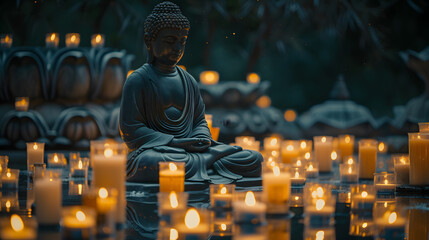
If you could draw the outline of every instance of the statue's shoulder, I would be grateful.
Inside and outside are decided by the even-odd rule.
[[[149,82],[150,78],[149,73],[148,64],[144,64],[128,76],[125,82],[125,86],[127,87],[136,88],[143,87]]]
[[[197,82],[193,76],[185,70],[184,70],[179,67],[177,67],[178,71],[180,71],[183,75],[187,77],[193,85],[198,86]]]

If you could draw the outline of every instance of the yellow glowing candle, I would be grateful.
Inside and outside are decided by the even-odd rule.
[[[184,162],[160,162],[159,165],[160,166],[159,173],[159,186],[160,192],[169,192],[173,191],[178,192],[184,192],[184,187],[185,171],[184,166],[185,166]]]
[[[100,48],[104,46],[104,41],[105,43],[104,36],[105,35],[99,34],[93,34],[91,37],[91,46],[94,48]]]
[[[37,235],[34,226],[29,226],[25,224],[23,220],[20,216],[16,214],[12,214],[10,217],[9,224],[8,224],[1,229],[0,234],[0,239],[8,240],[17,239],[36,239]]]
[[[260,82],[260,78],[258,74],[256,73],[250,73],[248,74],[247,75],[247,82],[253,84],[258,84]]]
[[[80,34],[76,33],[69,33],[67,34],[66,35],[66,47],[78,47],[80,43]]]
[[[45,41],[46,47],[51,48],[57,48],[59,44],[59,34],[57,33],[48,33],[47,35],[46,33]]]
[[[219,73],[215,71],[204,71],[200,73],[200,81],[202,84],[209,85],[214,85],[218,83],[219,79]]]
[[[410,169],[410,176],[409,174],[410,179],[409,183],[412,185],[429,185],[429,160],[428,162],[429,156],[429,133],[409,133],[409,147]]]
[[[373,175],[376,171],[377,151],[377,141],[373,139],[363,139],[359,141],[359,178],[362,179],[372,179]]]
[[[282,146],[281,152],[282,156],[282,162],[288,164],[292,163],[292,159],[297,158],[299,155],[299,143],[298,141],[288,140],[287,141],[283,141]]]
[[[355,136],[351,135],[339,135],[338,140],[338,148],[341,153],[341,155],[343,159],[353,155],[354,151]]]

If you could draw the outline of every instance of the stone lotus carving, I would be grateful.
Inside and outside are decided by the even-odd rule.
[[[0,115],[0,147],[15,147],[21,149],[25,148],[24,141],[43,141],[47,143],[47,148],[59,146],[89,148],[89,140],[101,138],[119,136],[118,124],[116,119],[118,115],[117,111],[123,85],[133,57],[125,52],[106,48],[95,49],[79,48],[48,49],[34,47],[14,48],[0,52]],[[30,96],[30,112],[17,112],[13,107],[14,99],[21,96]]]

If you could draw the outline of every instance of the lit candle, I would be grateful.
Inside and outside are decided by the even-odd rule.
[[[171,191],[173,192],[159,192],[158,195],[158,214],[160,218],[160,221],[163,222],[167,223],[168,225],[171,224],[171,217],[176,213],[180,213],[184,211],[187,205],[189,194],[185,192],[177,192]]]
[[[47,48],[57,48],[59,44],[59,34],[57,33],[47,33],[45,37],[45,43]]]
[[[169,192],[173,191],[178,192],[183,192],[184,190],[185,168],[185,163],[183,162],[159,162],[159,191],[162,192]]]
[[[29,98],[27,97],[16,97],[15,100],[15,107],[16,111],[28,111],[29,103]]]
[[[27,171],[31,172],[32,171],[32,167],[34,164],[35,163],[39,163],[43,164],[44,162],[44,148],[45,144],[44,143],[30,142],[28,143],[26,143],[27,149]]]
[[[345,163],[339,165],[340,175],[340,181],[344,183],[356,183],[358,180],[357,168],[356,164],[351,164]]]
[[[429,185],[429,160],[428,162],[429,156],[429,133],[409,133],[409,147],[410,169],[410,182],[409,180],[410,185]]]
[[[339,135],[338,138],[338,147],[341,153],[343,159],[349,156],[352,156],[354,152],[354,150],[355,136],[351,135]]]
[[[372,210],[375,199],[375,193],[374,186],[372,185],[368,185],[363,184],[359,185],[356,185],[351,187],[351,209],[354,210]]]
[[[280,137],[272,136],[274,137],[270,137],[264,138],[264,151],[273,151],[273,150],[277,151],[281,150],[280,149],[281,140]]]
[[[271,213],[287,213],[289,208],[288,203],[291,189],[290,170],[288,165],[278,164],[280,165],[268,166],[264,166],[263,170],[262,179],[263,192],[266,200],[267,205],[267,211]]]
[[[174,228],[177,229],[179,235],[185,235],[187,239],[199,239],[203,240],[207,239],[207,236],[210,230],[209,217],[207,211],[200,209],[198,211],[194,208],[189,208],[184,217],[184,219],[182,214],[177,222],[175,220]]]
[[[294,158],[291,163],[292,167],[300,168],[304,168],[306,165],[307,161],[308,160],[303,157],[297,157],[299,158]]]
[[[71,195],[83,195],[88,191],[89,187],[87,179],[70,179],[69,182],[69,190],[68,194]]]
[[[212,127],[208,130],[210,130],[211,136],[214,141],[217,141],[219,136],[220,130],[220,128],[218,127]]]
[[[9,217],[11,218],[7,218],[8,223],[7,224],[3,224],[3,228],[1,228],[0,234],[0,238],[4,240],[20,240],[24,239],[28,240],[32,239],[36,239],[37,236],[36,227],[37,224],[33,221],[29,219],[30,220],[24,221],[19,215],[15,214],[13,214]]]
[[[407,222],[406,217],[408,211],[404,210],[403,208],[399,206],[391,205],[390,207],[384,208],[375,209],[374,216],[375,220],[375,224],[377,227],[378,237],[385,239],[406,239],[407,237],[405,234],[405,226]]]
[[[395,192],[396,186],[395,175],[392,173],[388,173],[384,172],[382,173],[375,173],[374,176],[374,183],[377,194],[394,194]]]
[[[242,223],[246,224],[250,223],[255,224],[260,224],[265,222],[265,215],[267,207],[262,201],[262,197],[261,193],[255,193],[251,191],[246,192],[234,193],[233,207],[234,221],[239,224]]]
[[[63,231],[63,239],[92,239],[94,238],[96,222],[95,215],[95,211],[92,209],[79,206],[71,206],[69,207],[65,207],[62,213],[62,223],[61,223]]]
[[[330,222],[332,222],[332,216],[334,215],[335,211],[335,197],[327,198],[328,197],[323,197],[321,198],[315,199],[314,203],[310,204],[307,204],[304,208],[304,209],[306,216],[305,222],[308,222],[308,225],[312,226],[329,225]]]
[[[214,85],[218,83],[219,79],[219,73],[215,71],[204,71],[200,73],[200,81],[202,84],[209,85]]]
[[[335,239],[335,228],[333,227],[324,227],[320,228],[319,226],[313,227],[306,226],[304,233],[305,238],[304,239],[318,240],[331,239]]]
[[[230,184],[224,185],[226,184],[222,184],[216,185],[218,184],[214,184],[210,185],[210,194],[211,206],[214,208],[231,208],[232,206],[232,194],[233,194],[235,190],[235,186],[234,184]]]
[[[392,159],[394,163],[394,171],[396,175],[396,183],[400,185],[409,184],[409,175],[410,167],[409,156],[407,155],[398,154],[396,155],[392,155]]]
[[[0,35],[0,47],[3,48],[11,48],[13,41],[13,35],[11,34],[4,34]]]
[[[291,140],[287,140],[282,142],[281,154],[282,156],[282,162],[286,164],[290,164],[292,160],[293,159],[298,157],[299,155],[299,142],[297,141]]]
[[[310,161],[306,163],[306,178],[318,178],[319,174],[318,164],[319,163]]]
[[[80,43],[80,34],[76,33],[69,33],[67,34],[66,35],[66,47],[78,47]]]
[[[93,34],[91,37],[91,46],[94,48],[102,48],[104,45],[105,40],[104,39],[104,35],[100,34]]]
[[[70,163],[71,177],[76,178],[87,178],[88,175],[89,161],[90,163],[89,158],[83,158],[79,157],[78,159],[72,158],[74,159],[70,159]]]
[[[373,175],[376,171],[377,151],[377,141],[373,139],[363,139],[359,141],[359,178],[362,179],[373,179]]]
[[[126,203],[125,192],[126,168],[126,150],[123,145],[115,142],[104,143],[106,144],[97,145],[96,149],[94,149],[93,170],[92,185],[99,188],[103,187],[110,189],[116,189],[118,192],[117,210],[116,223],[124,223],[126,219],[125,207]]]
[[[36,217],[38,221],[39,225],[54,225],[59,224],[60,219],[61,215],[62,199],[62,191],[61,170],[46,170],[43,178],[37,179],[34,186],[35,192]]]
[[[300,155],[303,156],[307,153],[311,152],[312,150],[312,140],[300,140],[299,143],[299,147]]]
[[[258,84],[260,82],[260,78],[258,74],[253,72],[252,73],[248,73],[246,78],[248,83],[253,84]]]
[[[43,178],[45,173],[46,168],[46,164],[35,163],[33,166],[33,182],[37,181],[39,179]]]
[[[319,165],[319,171],[322,172],[331,172],[332,167],[332,163],[331,154],[333,149],[333,145],[332,140],[334,139],[330,136],[315,136],[313,140],[314,140],[314,157],[315,161],[317,161]]]
[[[20,209],[19,208],[18,191],[2,191],[2,195],[0,199],[0,212],[5,212],[7,213],[12,212],[16,212]]]
[[[305,168],[291,168],[291,182],[292,186],[301,186],[305,184],[306,178],[305,176],[306,172]]]
[[[48,167],[51,168],[63,168],[67,166],[67,162],[66,158],[65,158],[63,153],[52,153],[48,154]]]
[[[1,174],[1,180],[0,182],[3,189],[15,190],[18,189],[19,174],[20,170],[18,169],[11,169],[7,168],[5,173]]]
[[[384,154],[387,153],[388,149],[388,146],[386,142],[380,141],[378,144],[378,151],[380,154]]]

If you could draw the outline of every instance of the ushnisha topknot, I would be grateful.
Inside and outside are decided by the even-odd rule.
[[[154,40],[161,29],[169,28],[178,29],[190,29],[190,23],[186,17],[182,14],[180,9],[177,5],[173,3],[168,1],[164,1],[164,2],[157,4],[152,11],[152,12],[146,19],[144,24],[145,36],[146,40]]]

